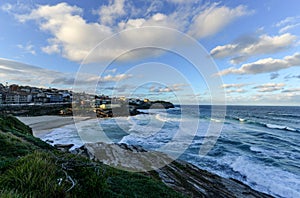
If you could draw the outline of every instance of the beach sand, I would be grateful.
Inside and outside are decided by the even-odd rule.
[[[71,116],[64,117],[62,116],[36,116],[34,117],[17,117],[20,121],[32,128],[33,132],[33,135],[36,137],[40,137],[46,134],[52,130],[58,128],[60,128],[67,125],[75,124],[74,122],[74,118]],[[76,122],[86,120],[91,118],[88,117],[79,117],[81,118],[76,117]]]

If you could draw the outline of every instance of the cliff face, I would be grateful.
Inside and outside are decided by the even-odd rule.
[[[144,173],[154,178],[158,178],[168,186],[179,192],[180,192],[190,197],[257,197],[262,198],[270,196],[252,189],[248,186],[236,180],[223,178],[216,175],[200,169],[193,165],[179,160],[174,161],[164,154],[157,152],[148,152],[138,146],[122,144],[89,143],[74,151],[74,153],[82,155],[94,160],[97,160],[109,165],[123,169],[137,171],[145,171],[155,167],[161,167]]]

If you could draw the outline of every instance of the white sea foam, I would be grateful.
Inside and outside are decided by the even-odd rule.
[[[266,124],[266,127],[272,129],[278,129],[283,130],[294,131],[292,132],[298,131],[296,129],[286,126],[271,124]]]
[[[61,128],[54,129],[52,130],[44,136],[43,137],[39,137],[44,141],[45,141],[49,140],[52,141],[51,145],[60,144],[73,144],[75,145],[71,148],[73,149],[77,148],[83,145],[83,143],[81,139],[78,135],[75,125],[68,125]]]
[[[209,119],[214,122],[216,122],[221,123],[222,121],[223,120],[213,118]]]
[[[246,183],[255,189],[263,192],[270,193],[275,196],[285,197],[289,198],[300,197],[300,176],[280,169],[275,167],[267,166],[263,164],[254,161],[248,157],[240,156],[231,164],[232,169],[247,177],[246,178]]]
[[[245,122],[246,120],[247,119],[239,118],[240,123],[241,122]]]
[[[180,118],[171,117],[167,115],[169,114],[156,114],[155,118],[160,121],[163,122],[180,122],[184,120]]]

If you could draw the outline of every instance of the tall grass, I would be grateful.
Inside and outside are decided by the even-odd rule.
[[[53,160],[49,154],[37,152],[33,153],[35,154],[31,154],[19,159],[15,164],[1,176],[0,181],[0,186],[5,187],[10,190],[15,190],[18,192],[24,193],[30,197],[59,197],[64,196],[65,193],[63,185],[59,185],[58,179],[63,177],[63,172],[60,171]]]

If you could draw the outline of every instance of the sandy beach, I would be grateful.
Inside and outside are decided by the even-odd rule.
[[[33,134],[35,137],[39,137],[47,133],[53,129],[68,125],[75,124],[74,122],[74,118],[71,116],[66,117],[58,116],[37,116],[33,117],[17,117],[19,120],[27,125],[32,128],[33,132]],[[86,120],[91,118],[88,117],[82,117],[78,118],[77,116],[76,121],[81,121]]]

